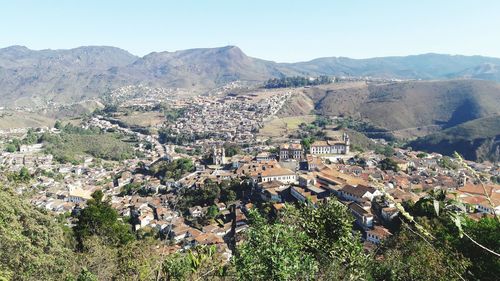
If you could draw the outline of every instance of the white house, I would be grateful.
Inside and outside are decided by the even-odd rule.
[[[392,235],[387,229],[381,226],[374,226],[374,228],[370,230],[366,231],[366,240],[374,244],[379,244],[384,240],[390,236]]]
[[[345,200],[351,201],[360,202],[364,201],[364,199],[369,199],[367,200],[371,201],[377,196],[383,195],[380,191],[375,188],[362,185],[353,186],[351,185],[346,185],[341,189],[340,189],[338,193],[341,198]]]
[[[297,175],[292,170],[284,168],[272,167],[274,168],[264,168],[264,170],[258,174],[258,181],[261,182],[279,181],[283,183],[288,184],[295,183],[297,180]]]

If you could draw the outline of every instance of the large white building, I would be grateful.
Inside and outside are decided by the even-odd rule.
[[[311,143],[310,152],[312,155],[335,154],[345,154],[349,153],[350,141],[349,136],[344,132],[341,140],[315,141],[312,145]]]
[[[297,182],[297,175],[291,170],[285,168],[275,167],[274,168],[266,169],[259,173],[259,177],[258,180],[259,182],[263,182],[278,181],[287,184],[289,184]]]
[[[286,143],[281,145],[279,151],[280,161],[291,159],[299,160],[303,159],[304,155],[304,152],[301,144],[295,143],[290,144]]]

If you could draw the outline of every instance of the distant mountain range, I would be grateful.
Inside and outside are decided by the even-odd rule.
[[[400,57],[387,57],[367,59],[353,59],[338,57],[320,58],[306,62],[290,63],[278,63],[250,57],[244,54],[238,47],[232,46],[213,48],[194,49],[172,52],[155,52],[142,57],[137,57],[120,48],[100,46],[81,47],[67,50],[45,50],[35,51],[19,45],[0,49],[0,106],[11,105],[31,105],[44,104],[48,101],[71,102],[99,96],[106,92],[125,85],[142,84],[153,87],[184,88],[201,93],[233,81],[261,82],[270,78],[295,75],[310,76],[326,75],[339,76],[369,76],[381,78],[418,79],[428,80],[439,79],[471,78],[500,81],[500,59],[480,56],[458,56],[435,54],[429,54]]]

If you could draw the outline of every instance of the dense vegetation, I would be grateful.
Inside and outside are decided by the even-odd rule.
[[[113,160],[118,161],[134,157],[135,153],[131,145],[121,140],[123,136],[116,134],[103,132],[96,128],[85,129],[68,124],[61,128],[60,135],[48,134],[42,134],[39,140],[45,144],[45,150],[48,154],[52,154],[57,161],[64,162],[71,162],[76,163],[82,161],[82,156],[87,155],[107,160]]]
[[[158,177],[165,179],[170,179],[179,180],[183,176],[190,172],[193,172],[195,168],[193,163],[191,159],[187,158],[181,158],[170,162],[164,161],[160,161],[156,163],[150,167],[150,173]]]
[[[92,236],[98,236],[108,245],[113,245],[117,246],[126,244],[134,239],[130,226],[118,221],[118,215],[115,209],[113,209],[108,201],[104,201],[104,195],[102,191],[97,191],[92,194],[92,198],[87,202],[87,206],[78,213],[76,217],[78,221],[74,229],[75,236],[80,249],[83,249],[84,245],[84,240]]]
[[[264,86],[266,88],[281,88],[296,87],[311,86],[316,85],[329,84],[333,82],[333,79],[327,76],[321,76],[312,79],[305,77],[296,76],[294,77],[272,78],[267,81]]]
[[[68,247],[65,231],[62,226],[57,223],[51,215],[44,213],[33,208],[28,202],[19,199],[20,196],[0,186],[0,280],[63,280],[70,269],[71,251]]]
[[[184,211],[189,207],[194,206],[209,206],[221,201],[225,203],[231,202],[237,199],[242,199],[245,195],[249,195],[251,191],[251,185],[248,181],[235,179],[233,180],[224,180],[219,183],[209,180],[205,180],[203,188],[192,188],[183,190],[180,197],[181,199],[177,206]]]
[[[395,172],[399,171],[399,168],[397,164],[393,159],[389,158],[384,158],[386,159],[381,160],[378,165],[380,169],[385,171],[390,170],[394,171]]]
[[[388,141],[394,141],[395,139],[392,133],[385,129],[375,125],[365,120],[359,120],[349,117],[338,119],[334,119],[334,124],[343,129],[351,129],[355,131],[363,133],[366,136],[370,138],[379,138],[384,139]]]

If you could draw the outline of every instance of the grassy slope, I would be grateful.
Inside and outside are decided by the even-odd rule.
[[[60,107],[56,109],[46,109],[35,112],[27,112],[8,110],[0,112],[0,129],[23,128],[34,127],[32,128],[45,127],[52,127],[55,123],[56,120],[62,120],[66,121],[75,119],[92,112],[98,108],[104,108],[101,103],[94,101],[86,101],[63,107]]]
[[[297,130],[299,125],[302,123],[312,123],[315,119],[315,115],[303,115],[299,116],[278,117],[271,120],[265,124],[263,128],[259,131],[259,135],[265,137],[285,137],[292,132]]]
[[[82,135],[70,133],[71,134],[65,134],[49,139],[46,143],[46,151],[54,155],[55,159],[59,161],[65,162],[80,161],[84,155],[89,155],[107,160],[116,160],[116,161],[130,158],[134,156],[134,151],[130,144],[123,142],[114,135],[109,133],[101,134]]]
[[[317,112],[326,115],[346,115],[368,119],[373,123],[381,127],[391,130],[397,130],[435,125],[441,125],[445,127],[451,127],[470,120],[500,113],[500,84],[486,81],[468,80],[452,80],[444,81],[421,82],[417,81],[394,83],[362,85],[354,84],[347,88],[330,88],[308,89],[307,94],[315,103]]]
[[[434,151],[449,155],[456,151],[463,155],[468,159],[482,161],[480,160],[500,161],[500,115],[473,120],[462,124],[425,137],[419,138],[409,143],[409,145],[416,149],[423,150]]]

